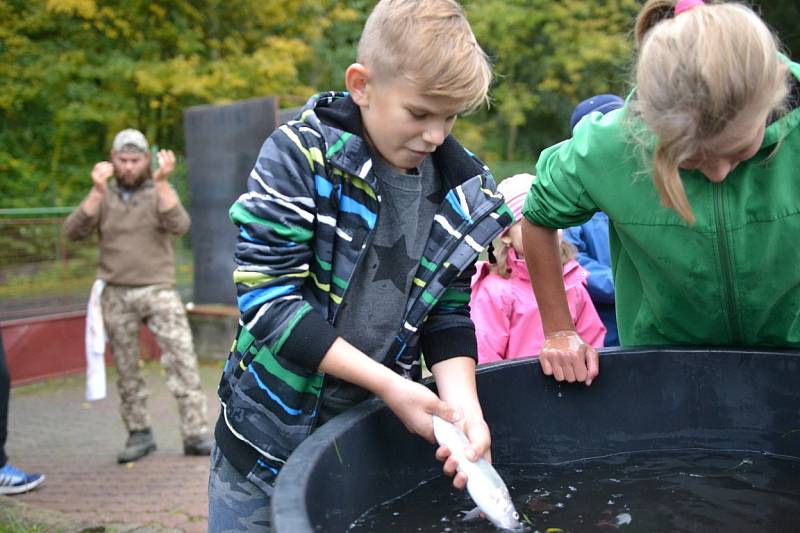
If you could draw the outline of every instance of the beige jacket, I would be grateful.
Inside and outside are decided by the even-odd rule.
[[[159,284],[175,285],[174,254],[171,239],[172,235],[180,235],[186,232],[190,225],[190,218],[180,202],[167,211],[159,212],[157,193],[153,181],[149,180],[131,192],[126,203],[123,199],[121,189],[114,183],[110,183],[97,215],[92,218],[80,206],[65,220],[64,227],[68,238],[75,240],[85,238],[97,229],[100,249],[97,277],[110,284],[136,286]]]

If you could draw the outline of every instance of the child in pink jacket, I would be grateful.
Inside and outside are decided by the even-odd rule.
[[[516,223],[500,236],[499,245],[496,250],[496,262],[481,261],[477,265],[477,271],[472,280],[471,317],[475,325],[478,344],[479,364],[529,356],[538,356],[544,338],[538,306],[532,288],[523,253],[520,222],[522,206],[534,178],[529,174],[521,174],[504,179],[498,186],[515,217]],[[562,239],[562,258],[564,282],[571,314],[579,335],[594,347],[602,347],[606,330],[596,311],[586,288],[588,273],[575,259],[575,248]]]

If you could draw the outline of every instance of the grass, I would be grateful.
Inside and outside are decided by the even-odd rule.
[[[35,395],[58,391],[64,388],[83,387],[85,383],[85,372],[76,372],[78,373],[63,376],[53,377],[13,387],[15,395]],[[198,360],[198,368],[201,374],[201,378],[210,379],[216,383],[224,365],[225,360]],[[163,378],[166,374],[160,361],[153,359],[140,360],[140,367],[145,377],[154,374],[158,374]],[[107,383],[114,383],[117,377],[116,370],[113,363],[107,364],[106,369]],[[0,533],[5,533],[1,527]],[[109,391],[113,398],[113,393]]]
[[[19,309],[40,308],[43,304],[85,302],[96,277],[97,261],[97,251],[94,249],[65,260],[52,260],[0,268],[0,306],[8,310]],[[176,250],[176,286],[182,295],[191,294],[193,285],[193,266],[191,252],[187,250]]]
[[[14,516],[9,510],[5,510],[0,513],[0,530],[4,533],[54,533],[58,531],[51,526],[40,524]]]
[[[61,228],[63,218],[19,220],[0,217],[0,305],[5,301],[23,302],[28,299],[32,301],[75,296],[86,297],[96,274],[98,258],[98,239],[96,235],[76,242],[66,239]],[[176,263],[176,280],[179,287],[192,285],[193,263],[190,239],[187,235],[173,240]]]
[[[0,511],[0,532],[5,533],[60,533],[68,531],[55,523],[41,523],[29,518],[15,515],[12,508]],[[118,529],[107,526],[98,526],[81,529],[79,533],[116,533]],[[75,527],[70,527],[69,531],[75,531]]]
[[[85,383],[86,377],[84,372],[63,376],[59,376],[20,385],[14,387],[14,395],[33,395],[57,391],[65,388],[81,386]],[[107,369],[109,379],[114,379],[116,375],[113,365]],[[4,531],[0,528],[0,532]]]

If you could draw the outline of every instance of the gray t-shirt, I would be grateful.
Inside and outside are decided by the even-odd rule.
[[[400,331],[405,308],[436,212],[443,195],[442,187],[431,158],[426,158],[417,170],[417,175],[399,174],[378,157],[373,157],[373,171],[379,183],[381,202],[376,227],[352,278],[345,300],[340,307],[334,324],[343,338],[377,361],[383,362],[396,335]],[[362,400],[368,395],[367,391],[327,375],[320,413],[320,424]]]

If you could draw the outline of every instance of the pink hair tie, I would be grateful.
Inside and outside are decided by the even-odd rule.
[[[688,10],[698,6],[704,4],[704,0],[680,0],[676,5],[674,9],[675,16],[676,16]]]

